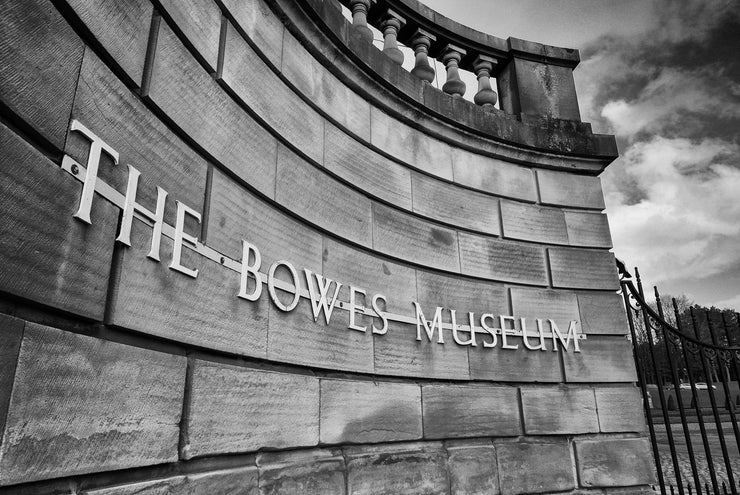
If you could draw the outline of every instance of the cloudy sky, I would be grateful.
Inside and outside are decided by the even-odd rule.
[[[580,50],[582,62],[574,73],[583,121],[592,122],[595,132],[616,134],[621,156],[601,175],[616,254],[630,266],[638,266],[647,285],[657,284],[663,293],[686,294],[697,303],[740,309],[740,0],[422,0],[428,6],[464,24],[503,38],[512,36]]]

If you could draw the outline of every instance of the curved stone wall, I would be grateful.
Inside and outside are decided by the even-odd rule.
[[[20,493],[540,493],[556,491],[644,489],[651,476],[644,424],[611,245],[598,173],[614,156],[586,124],[551,121],[546,127],[475,108],[420,83],[416,101],[407,94],[418,83],[398,74],[392,90],[383,75],[390,62],[352,37],[334,1],[224,0],[92,2],[36,0],[8,5],[0,31],[1,105],[0,234],[0,489]]]

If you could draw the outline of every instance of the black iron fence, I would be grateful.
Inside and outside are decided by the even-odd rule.
[[[646,302],[639,274],[636,269],[636,284],[625,270],[621,270],[622,286],[639,380],[655,459],[657,478],[661,493],[696,494],[738,494],[740,473],[740,433],[737,416],[740,403],[740,315],[736,312],[694,307],[683,307],[674,299],[667,305],[655,288],[655,304]]]

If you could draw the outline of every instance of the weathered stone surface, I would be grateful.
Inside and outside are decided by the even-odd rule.
[[[427,443],[418,443],[383,445],[375,447],[352,447],[344,449],[347,462],[347,477],[349,493],[360,495],[413,495],[447,493],[449,489],[449,483],[446,466],[446,456],[441,443],[431,442]]]
[[[552,330],[548,319],[553,319],[564,336],[569,327],[570,321],[580,321],[577,297],[574,292],[548,289],[532,289],[516,287],[512,287],[510,291],[514,316],[518,318],[525,318],[528,331],[537,332],[537,326],[536,319],[543,319],[542,328],[546,331]]]
[[[386,296],[386,304],[384,309],[380,302],[381,309],[392,313],[410,316],[415,316],[412,302],[417,300],[416,293],[417,283],[414,269],[409,267],[346,245],[325,236],[323,255],[323,275],[343,284],[340,290],[339,300],[349,301],[349,285],[365,290],[368,296],[364,298],[364,304],[370,309],[373,296],[378,293]],[[362,302],[362,295],[358,295],[358,304]],[[379,327],[381,321],[376,321],[375,325]]]
[[[5,105],[59,149],[63,147],[65,137],[84,48],[82,42],[52,4],[38,0],[20,2],[9,2],[3,6],[3,14],[0,18],[0,97]]]
[[[555,205],[591,208],[601,210],[605,208],[600,179],[596,177],[571,174],[571,173],[546,170],[537,170],[536,174],[542,203]]]
[[[631,345],[624,337],[612,337],[591,335],[588,339],[580,343],[581,353],[570,352],[564,353],[564,364],[566,381],[571,382],[633,382],[637,380]]]
[[[275,199],[279,204],[306,220],[340,237],[365,246],[372,246],[372,229],[371,202],[368,198],[307,162],[281,144],[278,148],[277,181]]]
[[[546,344],[548,351],[532,351],[525,349],[521,337],[507,337],[507,344],[518,346],[516,350],[502,349],[501,337],[499,334],[495,348],[486,348],[482,346],[482,341],[490,344],[492,340],[490,336],[480,338],[478,347],[470,347],[468,354],[470,365],[470,375],[472,379],[504,381],[541,382],[561,382],[562,374],[560,369],[559,352],[552,352],[550,343]]]
[[[371,144],[379,149],[417,169],[441,178],[449,180],[453,180],[451,154],[451,148],[448,144],[433,138],[389,116],[375,107],[371,107]]]
[[[0,125],[0,209],[3,213],[3,220],[0,225],[0,289],[8,293],[82,316],[99,320],[103,318],[117,219],[116,209],[109,203],[99,198],[94,198],[91,216],[92,226],[72,218],[78,207],[81,185],[8,128]]]
[[[456,272],[460,270],[460,260],[458,252],[458,233],[454,230],[434,224],[375,202],[372,206],[374,227],[373,234],[373,244],[375,249],[392,256],[427,266]]]
[[[351,90],[311,55],[296,38],[286,31],[283,42],[283,49],[282,72],[287,79],[292,84],[322,111],[341,126],[367,142],[370,142],[370,103]],[[365,147],[358,143],[354,143],[355,148]]]
[[[525,283],[539,285],[547,285],[546,269],[544,249],[539,246],[496,239],[460,232],[458,236],[460,241],[460,254],[462,273],[501,281]]]
[[[324,119],[283,82],[260,58],[233,27],[230,23],[227,30],[223,70],[221,76],[223,82],[229,86],[239,98],[267,124],[316,163],[323,163],[324,133]]]
[[[184,247],[182,251],[182,265],[199,271],[197,278],[192,278],[168,267],[172,251],[172,241],[163,235],[161,247],[161,263],[147,257],[152,230],[141,222],[134,221],[131,238],[132,248],[123,248],[119,280],[112,305],[111,324],[176,341],[247,356],[266,357],[267,321],[269,298],[263,297],[254,302],[238,298],[240,279],[239,274]]]
[[[537,196],[535,186],[535,181],[532,171],[527,168],[497,159],[488,157],[457,148],[452,148],[452,159],[455,182],[462,185],[501,196],[530,201],[537,201]]]
[[[442,315],[443,322],[451,323],[451,317],[448,309],[456,309],[456,319],[459,324],[469,325],[468,311],[475,313],[475,323],[479,330],[479,318],[483,313],[502,314],[508,313],[507,295],[503,284],[482,281],[456,276],[420,270],[416,271],[417,301],[428,319],[433,317],[435,308],[439,306],[445,308]],[[462,338],[468,338],[467,333]]]
[[[583,332],[589,334],[599,334],[622,335],[627,334],[628,330],[627,318],[622,297],[615,293],[591,292],[578,292],[578,298]]]
[[[448,456],[448,466],[450,482],[450,495],[500,495],[495,449],[489,441],[481,441],[473,443],[454,441],[446,444]]]
[[[580,115],[573,76],[573,68],[532,61],[519,58],[514,58],[513,62],[505,66],[504,71],[515,71],[514,79],[516,83],[518,108],[513,112],[540,117],[544,116],[568,120],[580,121]],[[510,38],[509,43],[513,44],[521,40]]]
[[[494,235],[500,235],[500,228],[498,200],[492,196],[463,188],[457,187],[417,172],[413,172],[411,176],[412,180],[413,204],[413,211],[430,218],[456,226]]]
[[[422,385],[422,391],[424,422],[424,437],[431,439],[440,438],[499,436],[515,436],[521,434],[518,393],[516,387],[485,386],[430,385]]]
[[[318,321],[314,321],[311,305],[308,299],[302,298],[295,309],[288,313],[280,311],[271,303],[270,307],[268,345],[268,359],[302,365],[341,370],[372,373],[374,368],[373,359],[373,336],[370,330],[371,320],[370,316],[358,315],[355,324],[368,327],[367,333],[348,329],[349,313],[335,309],[327,326],[323,311],[319,316]],[[291,294],[282,295],[286,304],[293,298]],[[305,287],[305,277],[300,273],[302,287]]]
[[[319,437],[319,379],[308,376],[274,372],[196,360],[193,369],[191,400],[187,428],[187,442],[182,453],[185,459],[204,455],[255,451],[262,448],[276,448],[297,447],[317,445]]]
[[[321,273],[322,262],[321,258],[322,238],[319,233],[272,206],[238,184],[219,171],[213,171],[211,202],[207,235],[207,244],[234,259],[241,260],[242,256],[241,239],[246,240],[258,248],[262,258],[261,272],[267,273],[271,264],[281,259],[290,262],[299,270],[307,268],[316,273]]]
[[[467,380],[469,376],[467,348],[454,343],[451,330],[443,330],[444,344],[437,344],[438,334],[435,330],[434,339],[431,343],[422,327],[421,332],[421,341],[417,341],[417,327],[414,325],[390,322],[387,334],[375,339],[375,373],[384,375],[411,376],[460,380]],[[430,321],[434,313],[430,315],[425,315]]]
[[[387,158],[364,145],[329,122],[326,122],[324,160],[324,166],[328,170],[362,190],[378,198],[408,210],[412,210],[411,187],[411,170]]]
[[[227,495],[259,495],[258,476],[257,468],[253,466],[180,476],[91,490],[82,493],[86,495],[208,495],[217,493]]]
[[[642,399],[639,389],[633,386],[632,387],[604,388],[600,387],[595,389],[596,403],[598,412],[600,431],[605,432],[642,432],[646,430],[645,416],[642,403]]]
[[[0,335],[2,335],[0,342],[0,432],[4,431],[5,422],[12,391],[17,362],[24,331],[25,321],[20,319],[0,314]]]
[[[222,0],[222,4],[226,10],[233,18],[239,28],[244,31],[250,39],[275,67],[281,67],[281,58],[283,50],[283,35],[284,27],[281,21],[272,12],[264,0],[241,1],[237,0]]]
[[[78,474],[177,461],[178,434],[185,380],[185,358],[87,337],[31,323],[26,324],[0,450],[0,485],[4,485]]]
[[[654,462],[650,454],[651,450],[648,440],[643,438],[631,439],[606,439],[593,441],[575,440],[575,447],[580,484],[585,487],[600,487],[643,485],[654,483]]]
[[[507,443],[495,442],[501,493],[505,495],[527,494],[562,491],[573,489],[575,485],[569,445],[565,440],[551,443]]]
[[[595,213],[575,211],[564,211],[569,243],[570,245],[608,248],[612,248],[612,243],[607,216],[600,213]]]
[[[414,384],[383,382],[335,380],[321,379],[320,439],[322,443],[372,443],[403,440],[416,440],[422,437],[421,392],[420,387]]]
[[[538,387],[532,388],[524,386],[521,390],[521,395],[524,419],[524,428],[527,434],[534,435],[569,434],[591,433],[600,431],[593,388],[557,387]]]
[[[80,83],[76,93],[72,115],[120,154],[119,165],[112,166],[113,161],[104,155],[99,168],[98,177],[125,195],[129,174],[128,165],[135,167],[141,174],[138,185],[136,202],[151,211],[156,211],[157,185],[166,190],[165,222],[175,226],[177,199],[202,214],[205,192],[207,163],[191,148],[182,141],[143,105],[91,50],[86,50],[80,74]],[[83,165],[87,163],[89,140],[78,132],[70,132],[65,147],[65,152]]]
[[[614,255],[610,252],[570,248],[549,248],[548,252],[553,286],[557,288],[610,289],[616,291],[619,287],[619,283]]]
[[[68,3],[85,25],[106,50],[110,54],[137,86],[141,84],[152,14],[152,4],[147,0],[126,0],[118,1],[96,0],[70,0]],[[91,53],[88,49],[87,54]]]
[[[556,244],[568,244],[568,237],[564,213],[559,209],[503,200],[501,204],[503,223],[503,235],[508,238]]]
[[[216,72],[221,24],[221,12],[214,0],[160,0],[166,14],[170,16],[178,28],[182,31],[186,38],[193,46],[206,63],[210,72]]]
[[[257,462],[260,469],[260,495],[300,494],[313,495],[344,495],[346,484],[344,472],[344,460],[340,450],[318,449],[304,451],[280,453],[264,453],[259,455]]]
[[[160,23],[157,47],[148,97],[181,128],[211,155],[247,183],[270,198],[274,196],[277,145],[275,139],[240,108],[193,58],[165,23]]]

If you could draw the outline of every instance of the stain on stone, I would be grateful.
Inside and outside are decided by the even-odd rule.
[[[382,263],[382,269],[384,274],[388,276],[392,275],[392,273],[388,266],[384,263]]]
[[[329,252],[328,248],[324,248],[322,252],[322,260],[323,262],[327,262],[329,259]]]
[[[449,246],[453,245],[454,241],[454,236],[449,232],[441,229],[431,228],[431,244],[434,246]]]

